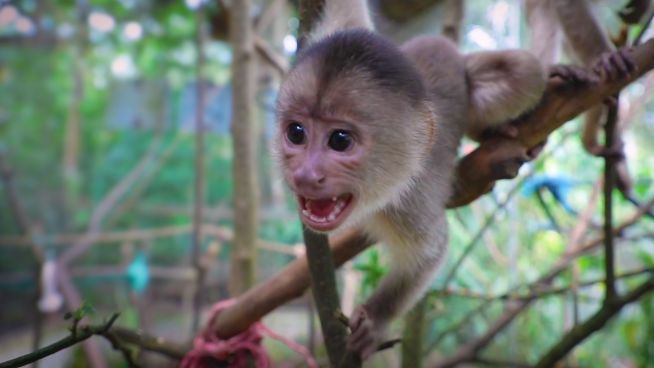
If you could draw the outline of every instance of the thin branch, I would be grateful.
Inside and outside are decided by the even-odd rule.
[[[543,287],[540,285],[529,285],[528,288],[533,291],[526,293],[517,293],[513,291],[509,291],[499,294],[487,294],[467,289],[458,290],[450,288],[431,291],[436,295],[444,297],[455,297],[473,299],[486,301],[503,300],[527,300],[540,298],[557,294],[569,293],[575,288],[584,288],[607,283],[606,278],[596,278],[596,279],[585,281],[572,285],[568,285],[557,287]],[[616,281],[627,278],[638,276],[649,273],[654,273],[654,268],[644,268],[623,273],[614,277]]]
[[[203,8],[199,7],[195,14],[196,20],[196,32],[195,47],[197,55],[196,62],[196,93],[195,116],[195,149],[193,215],[192,248],[192,263],[196,273],[196,280],[193,301],[191,328],[192,337],[197,333],[199,325],[204,282],[206,270],[201,261],[202,225],[205,192],[204,145],[204,132],[205,90],[203,80],[203,73],[205,61],[205,21]]]
[[[13,171],[5,161],[4,156],[0,151],[0,179],[3,185],[6,197],[10,210],[13,215],[19,231],[24,235],[31,250],[35,263],[32,273],[35,281],[35,285],[32,303],[33,323],[32,349],[35,350],[40,347],[43,330],[43,315],[38,306],[38,301],[41,296],[43,286],[41,283],[42,267],[44,260],[43,250],[34,239],[34,230],[14,186],[13,175]]]
[[[535,299],[527,299],[511,302],[507,307],[504,313],[499,317],[495,321],[484,333],[475,339],[469,341],[464,345],[459,347],[454,354],[437,363],[434,367],[453,367],[476,358],[479,352],[483,349],[521,313],[528,308]],[[562,272],[566,269],[571,262],[580,256],[600,246],[603,242],[603,238],[598,238],[578,248],[571,249],[566,253],[542,276],[532,284],[532,288],[539,288],[550,283]],[[645,206],[639,210],[613,230],[613,234],[618,234],[637,223],[654,204],[654,198],[649,200]]]
[[[289,64],[286,58],[279,54],[275,49],[271,47],[269,43],[258,34],[254,36],[254,41],[255,47],[259,55],[283,75],[289,70]]]
[[[255,25],[255,32],[258,34],[263,34],[271,25],[275,19],[282,8],[286,0],[270,0],[272,1],[267,1],[264,9],[261,14],[258,18]]]
[[[476,307],[470,311],[463,317],[458,321],[440,333],[429,345],[426,350],[428,352],[436,348],[441,342],[446,337],[453,333],[461,330],[466,324],[470,323],[471,319],[477,315],[482,313],[486,308],[490,307],[491,303],[483,302]]]
[[[149,335],[141,331],[135,331],[121,327],[115,326],[105,333],[105,335],[109,335],[126,343],[132,344],[144,350],[159,353],[172,359],[181,360],[191,347],[189,344],[175,344],[161,337],[157,337]]]
[[[604,303],[600,309],[591,317],[583,323],[574,327],[547,352],[534,367],[539,368],[552,367],[576,346],[592,334],[600,329],[626,305],[640,299],[641,297],[654,290],[654,276],[633,290],[621,297],[616,297]]]
[[[444,279],[443,284],[446,288],[449,285],[455,276],[463,262],[474,248],[479,242],[484,234],[495,222],[497,216],[506,206],[521,187],[526,180],[533,172],[522,178],[515,183],[506,196],[506,197],[502,202],[498,203],[493,212],[488,215],[482,225],[465,247],[462,253],[457,259]]]
[[[130,241],[135,242],[176,236],[191,233],[193,230],[193,224],[183,225],[146,229],[138,229],[101,233],[95,235],[95,244],[112,243],[119,246],[123,242]],[[299,255],[297,248],[302,246],[298,244],[291,246],[266,240],[260,239],[257,242],[257,248],[267,251],[294,256]],[[214,237],[219,240],[226,242],[231,242],[234,237],[233,230],[227,227],[210,224],[202,224],[202,233],[204,237]],[[66,246],[73,244],[86,238],[87,234],[54,234],[52,235],[40,235],[51,245]],[[6,247],[17,246],[27,246],[31,242],[30,238],[22,236],[0,236],[0,246]]]
[[[129,346],[126,346],[121,340],[117,338],[113,335],[107,332],[101,335],[109,341],[113,349],[119,351],[122,355],[125,361],[129,368],[139,368],[142,366],[135,361],[133,353]]]
[[[608,304],[616,297],[615,280],[615,264],[613,226],[613,190],[615,186],[616,178],[616,158],[611,155],[606,155],[604,159],[605,163],[604,168],[604,209],[603,213],[604,217],[603,231],[604,237],[604,247],[605,255],[604,264],[606,279],[605,300]],[[605,127],[605,147],[607,152],[615,149],[618,138],[617,128],[619,95],[615,94],[616,103],[610,107],[607,115]]]
[[[654,17],[654,9],[652,9],[649,15],[642,28],[637,36],[634,40],[633,45],[635,46],[639,45],[642,39],[642,38],[649,28],[651,24]]]
[[[91,217],[86,235],[70,248],[65,251],[61,256],[59,260],[60,265],[64,265],[84,254],[93,244],[97,235],[99,232],[103,221],[120,200],[140,177],[144,170],[154,159],[155,153],[160,146],[161,140],[157,137],[150,145],[146,152],[132,170],[119,181],[103,198],[93,211]]]
[[[304,234],[308,262],[311,278],[311,288],[315,304],[317,308],[323,335],[329,358],[332,366],[346,367],[341,361],[346,355],[346,344],[347,329],[338,319],[340,309],[338,293],[336,288],[335,269],[330,248],[326,235],[315,233],[305,227]]]
[[[94,335],[102,335],[108,331],[119,316],[116,312],[105,324],[94,326],[83,326],[71,331],[71,334],[54,343],[39,349],[35,351],[5,362],[0,363],[0,368],[11,368],[20,367],[42,359],[57,352],[67,348],[87,339]]]

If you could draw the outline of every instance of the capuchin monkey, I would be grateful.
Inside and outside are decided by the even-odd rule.
[[[437,37],[417,37],[398,47],[373,32],[365,0],[327,0],[321,20],[297,58],[297,62],[282,84],[277,103],[277,128],[275,150],[286,181],[297,198],[301,220],[313,231],[328,233],[355,226],[387,245],[391,255],[391,269],[369,299],[351,315],[348,348],[365,359],[376,351],[387,327],[393,318],[409,309],[426,290],[446,253],[448,238],[445,209],[450,194],[458,144],[464,132],[474,139],[482,139],[488,130],[502,130],[501,123],[513,119],[533,107],[541,98],[547,78],[546,70],[530,52],[515,50],[481,52],[462,55],[451,41]]]

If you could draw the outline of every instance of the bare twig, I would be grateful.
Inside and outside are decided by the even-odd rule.
[[[479,229],[465,247],[462,253],[457,259],[444,279],[443,284],[446,288],[450,284],[460,267],[460,266],[481,239],[483,235],[495,222],[497,216],[506,206],[521,187],[524,182],[531,174],[530,173],[519,180],[515,183],[506,196],[506,197],[502,202],[498,203],[493,212],[488,215]]]
[[[9,368],[20,367],[39,360],[78,343],[85,340],[94,335],[103,335],[109,330],[118,317],[119,313],[115,313],[105,324],[94,326],[82,326],[71,331],[71,334],[54,343],[39,349],[35,351],[5,362],[0,363],[0,368]]]
[[[205,50],[204,46],[205,42],[205,21],[203,7],[199,7],[195,14],[196,22],[196,31],[195,48],[197,53],[196,64],[196,93],[195,116],[195,150],[193,216],[192,249],[192,263],[196,273],[196,281],[193,299],[193,306],[191,328],[191,336],[196,334],[199,326],[201,307],[201,299],[205,278],[205,270],[201,261],[202,225],[204,203],[205,181],[204,158],[204,128],[205,90],[203,80],[203,72],[205,61]]]
[[[453,367],[459,364],[470,361],[476,358],[479,352],[487,346],[497,334],[504,330],[522,311],[526,310],[535,299],[527,299],[511,302],[507,307],[503,314],[481,335],[475,339],[469,341],[464,345],[459,347],[455,353],[449,357],[444,359],[436,364],[435,367]],[[532,284],[532,288],[539,288],[550,283],[562,272],[566,269],[571,262],[580,256],[600,246],[603,242],[603,238],[598,238],[580,247],[572,249],[566,253],[542,276],[537,281]],[[654,204],[654,199],[650,199],[645,206],[639,210],[613,230],[613,234],[618,234],[637,223]]]
[[[635,301],[650,292],[654,290],[654,277],[651,278],[623,296],[607,300],[595,314],[583,323],[574,327],[547,352],[534,367],[539,368],[552,367],[577,345],[596,331],[600,329],[626,305]]]
[[[176,344],[159,337],[151,336],[141,331],[135,331],[114,325],[110,330],[105,333],[126,343],[132,344],[142,349],[162,354],[172,359],[182,359],[186,353],[190,350],[191,346],[188,344]]]
[[[616,297],[615,280],[615,272],[614,268],[615,264],[613,228],[613,190],[615,186],[616,176],[616,158],[612,155],[605,155],[604,180],[604,221],[603,228],[604,240],[605,260],[604,264],[606,279],[605,300],[608,304]],[[609,107],[605,128],[605,146],[607,151],[614,150],[618,139],[617,134],[618,104],[619,95],[615,94],[616,104]]]

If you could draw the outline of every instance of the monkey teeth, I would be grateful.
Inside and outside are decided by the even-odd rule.
[[[302,214],[313,222],[321,224],[334,222],[341,213],[348,203],[349,196],[337,197],[335,196],[329,199],[320,199],[318,200],[304,199]]]

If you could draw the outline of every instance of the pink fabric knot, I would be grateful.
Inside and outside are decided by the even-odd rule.
[[[211,328],[220,312],[234,304],[235,300],[229,299],[215,304],[210,311],[210,318],[205,328],[194,340],[194,348],[187,353],[181,363],[179,368],[208,368],[214,360],[229,362],[229,367],[240,368],[247,367],[248,359],[253,358],[257,368],[272,368],[270,358],[261,343],[264,336],[268,336],[283,343],[303,357],[309,368],[318,368],[316,361],[305,347],[272,331],[261,322],[257,322],[241,333],[227,339],[220,339]]]

